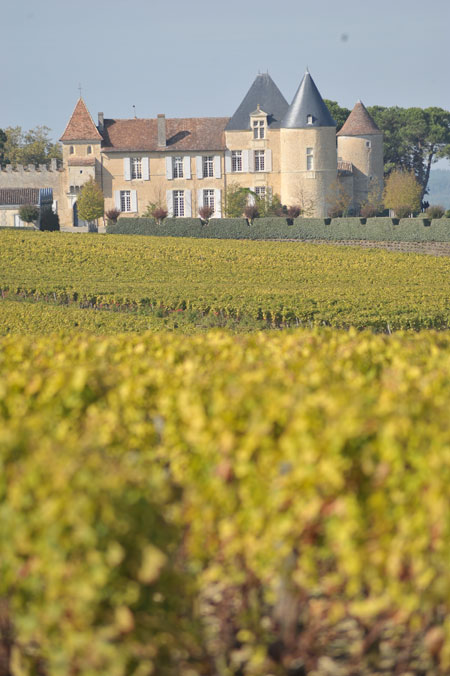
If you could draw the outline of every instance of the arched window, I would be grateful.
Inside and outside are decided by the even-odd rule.
[[[87,148],[87,153],[88,155],[92,153],[92,146],[89,145]]]
[[[71,145],[69,151],[70,154],[74,154],[74,146]]]

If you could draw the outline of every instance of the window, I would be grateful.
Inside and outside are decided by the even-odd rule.
[[[261,200],[265,200],[266,198],[266,187],[264,186],[258,186],[260,187],[255,187],[255,192],[257,197]]]
[[[214,212],[215,208],[214,197],[214,193],[215,191],[211,189],[207,189],[209,190],[203,190],[203,206],[208,207],[210,207]]]
[[[256,139],[263,139],[265,136],[265,124],[264,120],[254,120],[253,123],[253,138]]]
[[[141,158],[131,158],[131,179],[142,179],[142,162]]]
[[[232,172],[242,172],[242,151],[240,150],[235,150],[237,151],[232,151],[231,155],[232,167]]]
[[[176,178],[183,178],[183,158],[181,157],[174,157],[173,160],[173,177]],[[179,192],[183,192],[181,191],[176,191]]]
[[[184,195],[184,191],[180,190],[174,190],[173,193],[173,213],[174,217],[183,217],[185,212]]]
[[[308,171],[310,171],[314,169],[314,159],[313,148],[307,146],[306,151],[306,167]]]
[[[127,190],[123,191],[120,191],[120,199],[121,211],[124,212],[131,212],[131,191]]]
[[[72,154],[74,154],[74,146],[71,145],[69,149],[69,153]]]
[[[254,154],[254,162],[255,172],[261,172],[265,170],[265,152],[264,150],[258,151],[260,150],[256,150]]]
[[[214,161],[213,156],[203,156],[202,160],[203,174],[203,178],[212,177],[214,176],[214,169],[213,165]]]
[[[308,125],[312,125],[313,123],[313,116],[311,115],[307,115],[307,123]]]
[[[89,145],[87,148],[87,152],[88,156],[90,154],[92,154],[92,146]]]

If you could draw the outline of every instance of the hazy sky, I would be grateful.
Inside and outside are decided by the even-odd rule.
[[[133,117],[133,103],[138,117],[152,117],[164,112],[169,117],[206,116],[227,116],[233,113],[258,73],[268,71],[290,103],[307,65],[323,97],[351,108],[360,97],[366,105],[437,106],[450,109],[450,0],[377,0],[251,0],[170,0],[1,0],[2,66],[0,70],[0,128],[18,124],[27,129],[43,123],[51,128],[54,139],[59,138],[78,98],[80,82],[83,96],[95,121],[100,110],[108,117]]]

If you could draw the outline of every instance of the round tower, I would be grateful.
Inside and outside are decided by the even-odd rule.
[[[384,168],[383,155],[383,134],[377,126],[362,102],[358,101],[337,136],[338,144],[338,166],[344,167],[352,165],[353,185],[353,202],[355,207],[382,193]]]
[[[287,205],[300,205],[305,216],[327,216],[328,202],[337,178],[336,131],[336,124],[329,112],[308,70],[304,76],[291,104],[281,121],[280,144],[281,202]]]

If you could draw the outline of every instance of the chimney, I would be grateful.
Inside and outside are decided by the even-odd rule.
[[[100,133],[103,133],[104,129],[104,114],[103,112],[99,112],[98,115],[98,129]]]
[[[158,114],[157,119],[157,143],[158,147],[166,147],[166,129],[165,114]]]

